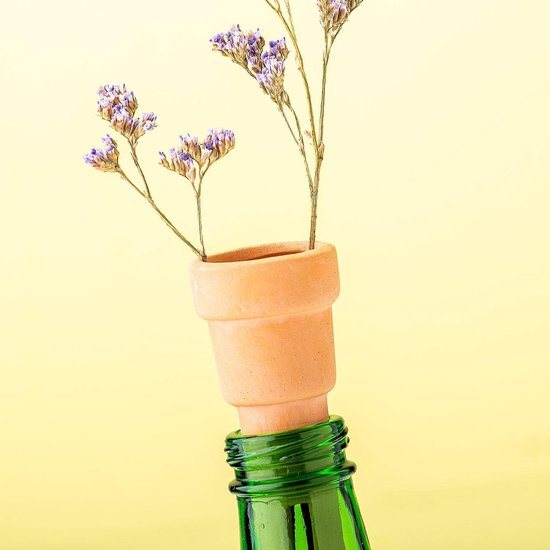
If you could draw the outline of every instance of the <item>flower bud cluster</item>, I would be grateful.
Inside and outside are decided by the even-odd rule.
[[[347,20],[352,10],[350,6],[350,0],[316,0],[320,14],[320,21],[326,32],[330,32],[334,33],[338,31]],[[353,0],[357,5],[363,0]]]
[[[88,154],[84,156],[84,162],[92,166],[92,167],[104,172],[119,172],[119,166],[118,162],[119,158],[119,153],[116,142],[108,135],[107,135],[102,138],[102,142],[104,149],[97,148],[93,148]]]
[[[232,27],[229,31],[217,34],[210,40],[213,50],[218,51],[238,64],[246,68],[250,57],[262,52],[265,42],[259,30],[245,33],[241,30],[240,24]]]
[[[213,50],[218,51],[244,68],[255,77],[262,90],[272,98],[277,104],[285,103],[287,95],[284,89],[284,81],[286,62],[289,52],[284,38],[269,42],[269,49],[263,51],[266,43],[259,30],[244,33],[238,25],[226,32],[215,35],[211,40]]]
[[[191,156],[180,148],[171,148],[169,151],[169,159],[163,151],[159,151],[160,160],[160,164],[166,168],[179,174],[187,178],[190,182],[194,184],[196,180],[196,165]]]
[[[184,136],[180,136],[180,145],[176,148],[169,149],[169,156],[163,152],[159,152],[160,160],[160,164],[166,168],[179,174],[185,177],[194,185],[197,181],[197,177],[202,167],[209,166],[214,162],[220,159],[230,152],[235,147],[235,136],[233,132],[229,130],[218,129],[220,130],[211,130],[202,142],[195,136],[188,134]]]
[[[130,143],[135,145],[140,137],[152,130],[157,126],[157,117],[153,112],[145,113],[140,117],[134,118],[138,107],[137,99],[132,91],[128,91],[125,85],[116,85],[106,84],[98,89],[98,94],[99,98],[97,102],[98,112],[102,118],[110,122],[111,127],[128,139]]]
[[[221,129],[217,130],[212,129],[206,137],[201,147],[203,154],[204,162],[212,163],[222,158],[230,152],[235,147],[235,134],[230,130]]]

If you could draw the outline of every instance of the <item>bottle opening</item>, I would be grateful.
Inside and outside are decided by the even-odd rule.
[[[331,416],[328,421],[310,426],[289,431],[257,436],[244,436],[238,431],[229,435],[226,440],[227,463],[235,470],[235,479],[230,485],[230,490],[240,496],[272,496],[295,493],[319,487],[335,485],[349,478],[355,471],[355,464],[346,460],[345,450],[348,444],[348,431],[341,417]]]

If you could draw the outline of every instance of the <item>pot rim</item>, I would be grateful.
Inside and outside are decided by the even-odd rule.
[[[191,263],[191,269],[208,270],[230,268],[242,265],[246,265],[263,264],[275,262],[288,261],[298,258],[315,256],[327,252],[328,249],[332,249],[333,245],[323,242],[317,241],[314,249],[309,249],[309,243],[306,241],[286,241],[247,246],[211,255],[206,262],[196,259]]]
[[[207,262],[196,260],[191,264],[189,272],[196,312],[203,318],[209,320],[247,320],[297,314],[330,307],[339,294],[339,279],[336,248],[329,243],[318,243],[315,249],[309,250],[308,243],[292,241],[243,248],[212,256],[219,261]]]

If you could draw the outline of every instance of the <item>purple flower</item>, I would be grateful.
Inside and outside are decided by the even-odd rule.
[[[169,149],[169,157],[162,151],[159,152],[160,160],[160,164],[166,168],[185,177],[194,185],[202,167],[205,171],[209,165],[223,157],[235,147],[235,136],[232,131],[220,129],[221,130],[211,130],[202,143],[198,138],[189,134],[180,137],[180,144],[178,148],[173,148]]]
[[[284,87],[284,81],[286,62],[289,52],[286,43],[286,38],[269,42],[269,50],[262,53],[262,68],[255,76],[261,88],[278,104],[284,102],[286,94]]]
[[[289,54],[288,48],[286,44],[286,38],[281,38],[281,39],[269,42],[270,49],[269,52],[265,52],[263,56],[268,55],[274,58],[278,61],[286,60]]]
[[[168,159],[165,153],[161,151],[159,152],[160,160],[160,164],[166,168],[179,174],[185,177],[194,185],[197,172],[195,163],[189,154],[179,149],[169,148],[170,158]]]
[[[146,133],[153,130],[157,125],[157,116],[153,113],[144,113],[141,118],[133,118],[130,113],[121,105],[117,105],[114,109],[111,121],[111,126],[129,140],[131,144],[137,143],[138,139]]]
[[[128,91],[125,84],[119,85],[106,84],[106,85],[99,87],[97,91],[99,98],[97,102],[99,114],[106,120],[111,121],[115,107],[119,105],[121,106],[133,117],[138,107],[137,99],[132,91]]]
[[[327,32],[333,32],[338,31],[348,18],[352,10],[360,4],[363,0],[351,0],[351,7],[349,1],[343,0],[317,0],[320,16],[321,23]]]
[[[216,34],[210,41],[214,50],[221,52],[225,56],[230,57],[233,61],[242,66],[246,67],[248,51],[257,48],[262,49],[264,41],[259,32],[259,30],[255,32],[244,33],[238,24],[226,32]]]
[[[118,163],[119,153],[116,142],[108,135],[107,135],[102,138],[102,142],[104,149],[94,148],[86,155],[84,157],[84,162],[101,171],[106,172],[118,172],[119,168]]]
[[[284,88],[285,61],[284,59],[279,61],[274,57],[268,56],[263,59],[263,67],[260,73],[255,75],[258,82],[263,91],[266,93],[278,104],[284,102],[285,96],[286,94]]]
[[[137,100],[133,92],[127,90],[125,84],[119,85],[106,84],[98,89],[98,112],[103,119],[108,120],[113,128],[127,138],[131,144],[135,145],[138,139],[146,133],[154,129],[157,125],[157,117],[153,112],[145,113],[139,118],[134,118],[138,105]]]
[[[143,114],[139,123],[139,127],[142,135],[146,132],[152,131],[153,129],[157,127],[157,116],[153,112],[149,112]]]
[[[229,130],[220,129],[218,130],[212,129],[205,138],[203,146],[203,153],[202,157],[204,163],[207,159],[211,163],[222,158],[230,152],[235,147],[235,134]]]
[[[259,30],[245,33],[241,30],[240,26],[236,26],[226,33],[219,33],[210,40],[214,50],[219,51],[225,56],[230,57],[233,61],[242,66],[255,77],[262,89],[278,104],[285,102],[286,94],[284,87],[285,61],[289,54],[285,38],[268,42],[270,48],[264,51],[265,41]]]
[[[189,133],[184,136],[180,136],[181,149],[188,154],[195,160],[200,163],[202,154],[201,148],[198,137],[189,135]]]

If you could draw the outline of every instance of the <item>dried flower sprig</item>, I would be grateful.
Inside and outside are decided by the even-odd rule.
[[[257,80],[263,90],[273,99],[282,115],[303,159],[309,187],[311,204],[309,245],[310,249],[315,248],[319,186],[325,152],[324,133],[326,97],[326,90],[328,67],[334,41],[354,10],[361,4],[363,0],[316,0],[321,24],[324,30],[324,48],[322,62],[321,98],[317,118],[313,103],[311,89],[293,19],[291,0],[264,0],[280,19],[294,49],[297,66],[304,86],[308,115],[308,123],[303,125],[284,86],[286,63],[289,52],[285,38],[269,43],[270,50],[264,51],[265,41],[259,31],[242,32],[240,25],[232,27],[228,32],[216,34],[211,40],[212,47],[242,67]],[[304,135],[311,140],[311,149],[308,153],[304,144]]]
[[[102,138],[103,149],[95,148],[84,156],[84,162],[102,172],[117,173],[141,196],[146,200],[173,232],[203,261],[208,261],[204,242],[202,218],[202,185],[204,177],[211,165],[229,153],[235,147],[235,134],[228,130],[211,130],[202,142],[196,137],[190,135],[180,136],[180,144],[178,148],[170,149],[169,159],[164,152],[160,152],[160,164],[172,171],[184,176],[191,182],[196,198],[199,232],[200,247],[194,245],[170,220],[159,207],[154,200],[148,183],[139,161],[136,149],[139,139],[157,126],[157,116],[153,113],[145,113],[140,117],[135,117],[138,106],[138,102],[134,93],[126,88],[125,84],[119,85],[106,84],[98,89],[98,112],[101,117],[110,123],[111,127],[124,137],[128,142],[133,160],[143,182],[143,189],[134,183],[125,173],[119,163],[120,154],[116,142],[109,134]]]
[[[318,7],[320,12],[320,20],[322,25],[327,33],[337,33],[347,20],[350,14],[347,1],[345,0],[317,0]]]
[[[93,148],[88,154],[84,156],[84,162],[103,172],[119,172],[119,163],[118,165],[119,153],[116,142],[108,135],[107,135],[101,138],[105,149]]]
[[[203,141],[199,142],[198,137],[188,134],[180,137],[180,145],[176,148],[170,148],[168,157],[164,152],[159,151],[160,164],[166,168],[184,177],[191,183],[196,199],[200,242],[202,255],[206,257],[203,233],[202,210],[202,186],[205,175],[212,165],[231,151],[235,145],[235,136],[233,132],[228,130],[211,130]]]
[[[255,31],[243,32],[238,24],[225,33],[219,33],[210,40],[214,50],[218,51],[246,70],[249,74],[255,78],[263,91],[272,98],[275,103],[279,105],[285,104],[288,100],[284,88],[284,82],[286,62],[289,52],[284,38],[269,42],[269,50],[263,51],[266,43],[259,30]]]
[[[313,187],[313,178],[311,174],[305,150],[301,122],[284,87],[286,62],[289,52],[285,38],[269,41],[269,49],[264,51],[266,42],[259,30],[243,32],[240,25],[236,25],[226,32],[219,33],[210,39],[213,50],[218,52],[246,70],[246,72],[256,80],[262,90],[274,101],[302,155],[308,176],[310,191]]]
[[[98,112],[102,118],[110,122],[112,128],[122,134],[129,141],[131,145],[136,145],[138,140],[147,132],[152,131],[157,125],[157,117],[153,112],[145,113],[139,118],[133,118],[139,105],[133,92],[127,90],[124,83],[122,86],[106,84],[98,89],[99,98],[97,102],[98,108]]]

